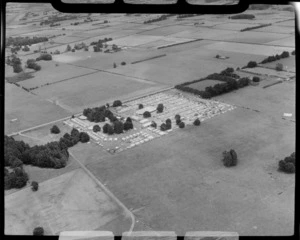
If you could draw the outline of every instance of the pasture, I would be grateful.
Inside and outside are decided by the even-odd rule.
[[[46,181],[39,184],[39,190],[33,193],[30,188],[26,188],[5,197],[5,234],[22,235],[31,235],[34,228],[41,225],[45,231],[45,235],[57,235],[62,231],[83,231],[99,229],[106,230],[105,225],[116,219],[121,219],[120,224],[127,225],[130,220],[125,216],[123,212],[110,197],[109,198],[83,170],[77,169]]]

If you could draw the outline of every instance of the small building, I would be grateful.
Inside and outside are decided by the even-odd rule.
[[[11,119],[10,122],[15,122],[19,119],[16,118],[15,119]]]
[[[146,128],[150,126],[151,124],[151,122],[150,121],[145,123],[141,126],[144,128]]]
[[[78,119],[85,120],[88,118],[86,116],[82,115],[78,117],[80,118]]]

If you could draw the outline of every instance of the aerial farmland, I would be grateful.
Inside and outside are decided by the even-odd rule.
[[[170,231],[183,237],[187,232],[208,231],[236,232],[241,236],[285,236],[294,234],[295,164],[295,89],[296,73],[295,14],[292,5],[252,5],[245,13],[214,15],[178,14],[71,14],[59,12],[49,4],[35,3],[8,3],[6,10],[5,86],[5,140],[4,144],[5,174],[5,235],[58,235],[64,231],[109,231],[116,235],[129,234],[140,231]],[[204,1],[208,4],[233,4],[234,1]]]

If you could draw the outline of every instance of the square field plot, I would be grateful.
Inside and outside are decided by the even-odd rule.
[[[32,127],[37,125],[56,120],[62,118],[67,117],[70,113],[64,109],[52,103],[51,103],[40,97],[32,94],[15,85],[6,83],[5,86],[5,134],[7,134]],[[11,121],[12,119],[18,119],[12,123]]]
[[[66,80],[90,74],[96,71],[96,70],[89,69],[61,63],[56,66],[56,64],[58,63],[52,62],[41,61],[37,63],[40,64],[42,68],[42,70],[34,73],[34,78],[20,82],[20,84],[28,89],[48,85],[46,84],[50,85],[54,83]]]
[[[40,88],[34,90],[34,93],[46,99],[50,99],[74,113],[82,112],[82,109],[86,107],[91,107],[102,103],[109,102],[116,98],[122,98],[128,95],[134,95],[137,91],[150,89],[158,86],[150,82],[141,80],[103,72],[99,72],[76,78]]]
[[[32,235],[32,230],[37,226],[42,225],[45,230],[45,235],[57,235],[62,231],[84,231],[100,229],[117,218],[123,220],[119,223],[126,224],[128,220],[124,215],[123,211],[81,168],[64,174],[44,182],[40,183],[39,191],[33,193],[31,188],[26,188],[15,193],[9,195],[5,197],[5,234],[11,234]]]

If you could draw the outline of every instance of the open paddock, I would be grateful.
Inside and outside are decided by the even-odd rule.
[[[122,153],[105,158],[93,157],[100,160],[87,166],[101,181],[107,181],[107,185],[126,206],[136,209],[142,208],[134,214],[151,229],[175,231],[179,235],[183,235],[187,230],[236,231],[241,235],[287,235],[293,233],[294,211],[294,176],[277,172],[278,160],[295,150],[294,124],[280,120],[270,118],[263,114],[240,108],[211,119],[199,127],[191,126],[177,131],[167,136],[148,143],[146,147],[138,147]],[[221,160],[223,151],[232,148],[237,151],[239,162],[236,168],[228,169],[223,166]],[[275,127],[281,131],[274,131]]]
[[[162,38],[162,36],[149,36],[143,35],[137,34],[139,35],[132,35],[124,37],[110,41],[110,44],[115,44],[119,46],[124,46],[131,47],[136,46],[158,40]]]
[[[127,224],[130,219],[125,216],[123,210],[81,169],[77,169],[54,178],[50,179],[39,184],[39,191],[33,192],[29,187],[5,197],[5,234],[9,234],[31,235],[34,228],[41,225],[45,230],[45,235],[58,235],[62,231],[85,231],[99,229],[104,230],[103,226],[118,218],[121,219],[120,224]]]
[[[191,55],[187,52],[183,52],[179,55],[175,55],[169,54],[166,57],[154,59],[148,62],[143,62],[133,65],[129,65],[125,68],[116,68],[108,70],[113,73],[116,73],[136,78],[147,79],[151,81],[156,82],[173,86],[177,84],[198,79],[203,78],[210,74],[215,72],[219,72],[229,67],[238,67],[234,64],[228,63],[226,61],[204,60],[202,55],[201,57],[201,51],[197,54]]]
[[[250,54],[265,56],[280,54],[284,51],[288,51],[290,52],[294,50],[294,48],[290,47],[274,46],[262,45],[258,45],[247,43],[241,43],[225,42],[221,42],[221,41],[213,44],[207,45],[203,47],[203,48],[211,50],[222,50],[226,49],[226,51],[237,52],[239,53]]]
[[[284,69],[288,71],[296,73],[295,58],[295,56],[290,56],[289,58],[285,58],[272,62],[264,64],[261,65],[264,66],[269,67],[275,69],[277,64],[279,63],[283,64]]]
[[[23,86],[29,89],[32,88],[39,87],[43,86],[47,84],[51,84],[62,81],[82,76],[90,74],[94,72],[96,72],[96,70],[89,69],[62,63],[60,63],[56,67],[57,63],[53,61],[49,62],[45,61],[39,61],[38,64],[41,65],[42,69],[41,70],[34,73],[34,78],[33,78],[20,82],[21,86]]]
[[[156,87],[160,87],[163,85],[157,85],[150,82],[123,76],[102,72],[98,72],[96,73],[66,81],[36,89],[34,93],[46,99],[48,98],[54,101],[58,104],[65,107],[74,113],[82,112],[83,108],[95,106],[109,102],[111,102],[117,98],[122,99],[130,94],[132,96],[141,90],[146,91]]]
[[[6,83],[5,86],[5,134],[13,133],[14,132],[36,126],[37,125],[56,120],[62,118],[67,117],[70,113],[64,109],[52,103],[51,103],[40,97],[32,94],[15,85]],[[17,121],[11,123],[11,120],[17,118]]]
[[[261,44],[265,44],[272,41],[277,41],[283,39],[290,36],[289,34],[274,33],[268,32],[268,35],[264,32],[248,31],[244,31],[246,32],[240,32],[226,35],[218,36],[213,38],[214,40],[234,42],[242,43],[257,44],[255,43]]]
[[[60,37],[53,38],[53,42],[60,44],[65,44],[70,42],[81,41],[81,40],[83,41],[87,38],[83,36],[84,37],[72,36],[58,36]]]
[[[295,48],[295,36],[291,36],[289,37],[288,37],[281,39],[273,41],[271,41],[265,44],[272,46],[274,45],[275,46],[281,46]]]

